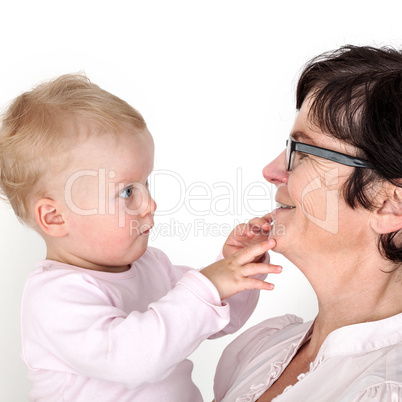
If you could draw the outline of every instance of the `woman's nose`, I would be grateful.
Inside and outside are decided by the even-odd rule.
[[[264,177],[267,181],[276,185],[283,183],[287,184],[288,178],[288,173],[286,170],[286,149],[281,154],[266,166],[264,167],[263,172]]]

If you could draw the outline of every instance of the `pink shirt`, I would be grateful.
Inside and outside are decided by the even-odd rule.
[[[197,402],[202,400],[200,393],[191,380],[192,362],[186,359],[206,338],[234,332],[242,326],[256,307],[259,291],[247,291],[234,296],[226,303],[221,303],[217,290],[207,278],[197,271],[186,267],[173,266],[165,254],[157,249],[149,248],[141,258],[133,263],[128,271],[120,273],[108,273],[88,270],[48,260],[39,262],[27,281],[24,291],[22,305],[22,325],[23,359],[29,368],[29,377],[32,383],[30,399],[36,401],[91,401],[104,402],[146,401]]]
[[[329,334],[320,349],[315,361],[311,363],[309,372],[300,375],[296,384],[285,389],[283,393],[275,398],[274,402],[319,401],[371,401],[392,402],[402,401],[402,313],[383,320],[358,324],[340,328]],[[297,316],[288,315],[269,319],[247,330],[232,342],[225,350],[218,365],[215,377],[215,402],[252,402],[257,400],[273,383],[282,373],[300,347],[311,336],[312,322],[304,323]]]

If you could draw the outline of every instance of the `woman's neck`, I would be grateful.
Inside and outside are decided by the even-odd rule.
[[[317,295],[319,312],[316,318],[312,336],[307,348],[312,357],[315,357],[325,339],[332,331],[345,326],[359,323],[384,319],[402,312],[402,267],[388,262],[379,255],[368,258],[348,258],[348,261],[335,261],[323,263],[320,275],[309,275],[309,271],[305,272]]]

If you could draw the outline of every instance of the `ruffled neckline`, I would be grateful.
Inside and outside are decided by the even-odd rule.
[[[247,394],[237,398],[235,402],[252,402],[259,398],[279,377],[296,354],[300,347],[311,338],[314,323],[314,321],[299,342],[292,343],[284,350],[285,356],[279,361],[271,362],[269,373],[265,380],[255,383],[251,385]],[[319,364],[316,360],[310,364],[309,372],[311,371]],[[298,381],[302,380],[308,373],[299,374]],[[293,386],[291,385],[286,387],[283,393],[290,389]],[[273,401],[277,398],[276,396]]]

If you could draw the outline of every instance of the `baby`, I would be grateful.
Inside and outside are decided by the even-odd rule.
[[[11,204],[18,218],[38,232],[45,241],[47,249],[46,260],[40,261],[28,278],[23,294],[22,309],[22,323],[23,359],[27,365],[32,386],[29,399],[44,401],[152,401],[197,402],[203,399],[191,379],[192,364],[187,358],[203,340],[237,331],[250,316],[256,305],[260,289],[272,289],[273,285],[263,281],[267,273],[280,273],[281,267],[270,265],[267,253],[275,244],[266,240],[270,225],[270,217],[256,218],[234,230],[224,245],[222,253],[224,258],[199,271],[191,268],[173,265],[162,251],[148,246],[149,233],[154,224],[153,218],[156,206],[148,191],[148,178],[153,168],[154,143],[142,116],[124,101],[100,88],[81,75],[66,75],[39,86],[15,99],[4,115],[0,132],[0,189]]]

